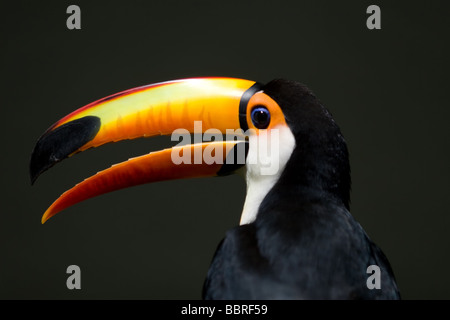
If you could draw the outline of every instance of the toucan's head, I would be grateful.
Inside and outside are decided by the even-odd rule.
[[[215,138],[192,144],[185,144],[131,159],[113,166],[90,177],[64,193],[48,208],[42,218],[43,223],[58,212],[83,200],[112,191],[144,183],[173,179],[227,174],[245,166],[248,185],[248,193],[240,223],[249,223],[255,219],[259,205],[265,196],[276,183],[284,183],[288,186],[301,189],[316,188],[326,192],[348,207],[350,182],[347,149],[339,129],[328,112],[308,89],[299,83],[283,80],[275,80],[265,85],[248,80],[229,78],[194,78],[159,83],[127,90],[93,102],[75,111],[53,124],[39,139],[32,153],[30,165],[31,180],[33,184],[38,176],[58,162],[79,152],[111,142],[127,139],[165,135],[203,133]]]

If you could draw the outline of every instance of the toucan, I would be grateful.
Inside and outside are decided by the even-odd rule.
[[[202,298],[207,299],[320,299],[399,299],[400,295],[393,271],[387,258],[350,213],[350,197],[351,181],[348,148],[340,129],[330,113],[306,85],[294,81],[277,79],[264,84],[244,79],[221,77],[203,77],[169,81],[138,87],[114,94],[86,105],[57,121],[39,138],[31,155],[30,172],[32,185],[39,175],[60,161],[93,147],[120,140],[171,134],[181,131],[190,135],[200,128],[203,133],[216,132],[222,134],[193,144],[178,145],[119,163],[86,179],[61,195],[47,210],[42,217],[42,223],[66,208],[89,198],[119,189],[146,183],[172,179],[228,175],[237,172],[242,173],[246,180],[247,191],[240,222],[225,234],[214,255],[203,286]]]

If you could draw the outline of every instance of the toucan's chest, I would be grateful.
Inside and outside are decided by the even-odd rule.
[[[213,260],[205,284],[204,297],[214,299],[345,299],[370,296],[373,292],[368,291],[366,285],[368,264],[378,260],[372,249],[372,244],[356,221],[343,209],[337,208],[332,218],[323,210],[329,210],[329,206],[295,206],[300,210],[312,210],[308,212],[290,212],[290,218],[285,205],[276,210],[268,211],[259,216],[254,223],[237,227],[229,231],[219,247]],[[386,287],[392,286],[389,282]],[[391,279],[386,278],[386,283]]]

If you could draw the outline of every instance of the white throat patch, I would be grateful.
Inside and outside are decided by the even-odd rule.
[[[295,139],[290,129],[286,126],[277,126],[270,130],[260,131],[259,135],[253,133],[249,137],[249,148],[246,163],[246,173],[247,193],[240,221],[240,225],[252,223],[255,220],[261,203],[264,198],[278,180],[295,147]]]

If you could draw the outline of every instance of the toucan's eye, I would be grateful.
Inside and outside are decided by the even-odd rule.
[[[251,118],[253,123],[255,127],[259,129],[263,129],[267,128],[270,122],[270,113],[265,106],[257,106],[252,109],[251,114]]]

